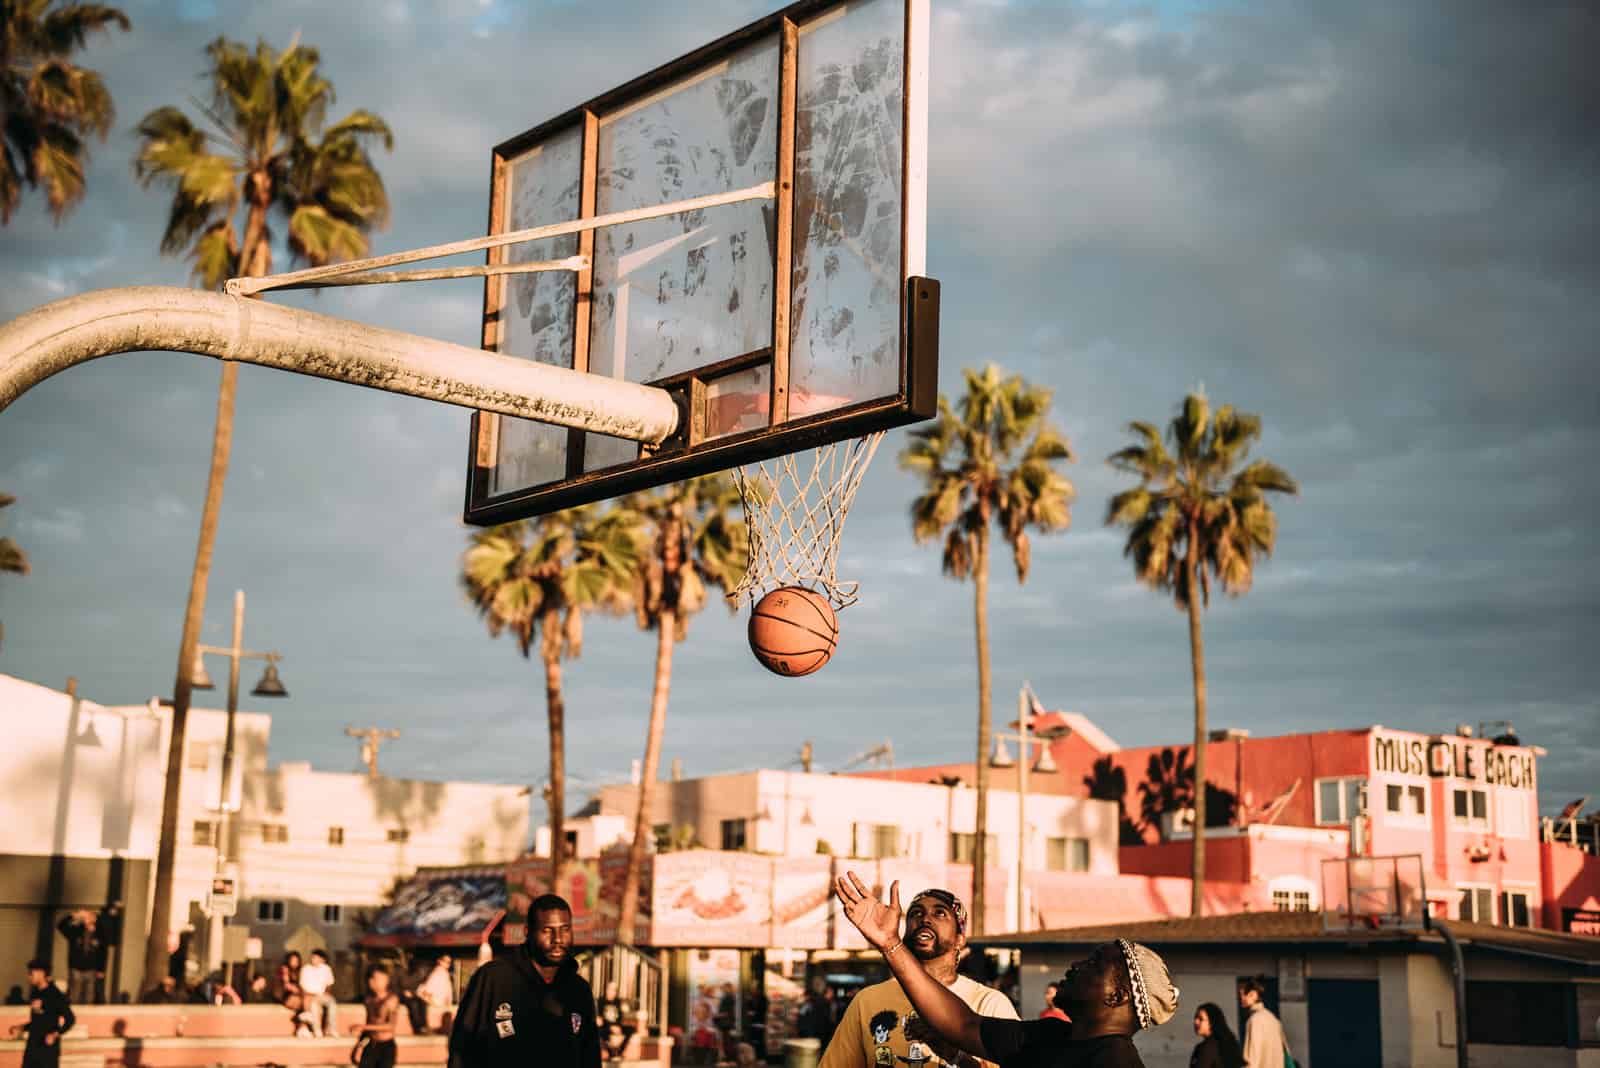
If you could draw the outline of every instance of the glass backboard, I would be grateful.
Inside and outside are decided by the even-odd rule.
[[[485,285],[484,349],[671,391],[681,410],[680,430],[658,446],[481,412],[472,421],[465,519],[482,525],[539,514],[930,417],[936,413],[939,287],[925,272],[928,0],[806,1],[784,9],[502,144],[492,155],[490,233],[502,233],[742,191],[766,190],[728,203],[495,249],[490,263],[528,263],[583,257],[579,269],[488,277]]]

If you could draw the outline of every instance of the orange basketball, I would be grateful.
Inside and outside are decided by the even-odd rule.
[[[809,675],[826,664],[836,648],[839,630],[835,613],[825,597],[807,588],[789,586],[776,589],[763,596],[753,609],[748,628],[749,643],[757,659],[769,670],[780,675],[792,677]]]

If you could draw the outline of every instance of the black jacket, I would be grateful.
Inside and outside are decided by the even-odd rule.
[[[449,1043],[449,1068],[598,1068],[601,1062],[593,993],[570,958],[561,964],[552,982],[546,985],[525,950],[485,964],[471,978],[458,1006]]]
[[[76,920],[70,915],[62,917],[57,926],[60,933],[68,940],[68,962],[70,970],[104,972],[107,966],[108,948],[97,929],[91,931],[87,925]]]
[[[75,1025],[75,1016],[65,995],[53,982],[40,989],[27,988],[26,995],[29,999],[30,1015],[25,1025],[27,1032],[26,1049],[30,1052],[45,1048],[47,1035],[64,1033]],[[60,1050],[60,1038],[49,1048],[56,1053]]]

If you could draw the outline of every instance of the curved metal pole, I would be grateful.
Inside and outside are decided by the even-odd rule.
[[[1464,959],[1459,942],[1448,925],[1430,918],[1427,927],[1441,935],[1447,947],[1453,981],[1456,1036],[1456,1057],[1458,1068],[1468,1068],[1469,1061],[1468,1052]]]
[[[266,367],[655,444],[672,435],[680,420],[677,406],[667,391],[242,297],[175,287],[141,286],[94,291],[46,304],[0,326],[0,413],[32,386],[63,370],[99,357],[130,351],[182,351]]]

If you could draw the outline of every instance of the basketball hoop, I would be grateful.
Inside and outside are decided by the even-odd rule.
[[[885,433],[880,431],[857,438],[826,444],[812,450],[808,463],[804,452],[784,454],[773,459],[734,468],[732,473],[740,493],[749,534],[749,565],[742,580],[728,596],[745,595],[752,605],[769,591],[786,586],[802,586],[823,594],[836,611],[856,602],[859,582],[838,580],[835,570],[846,515],[866,470]]]

